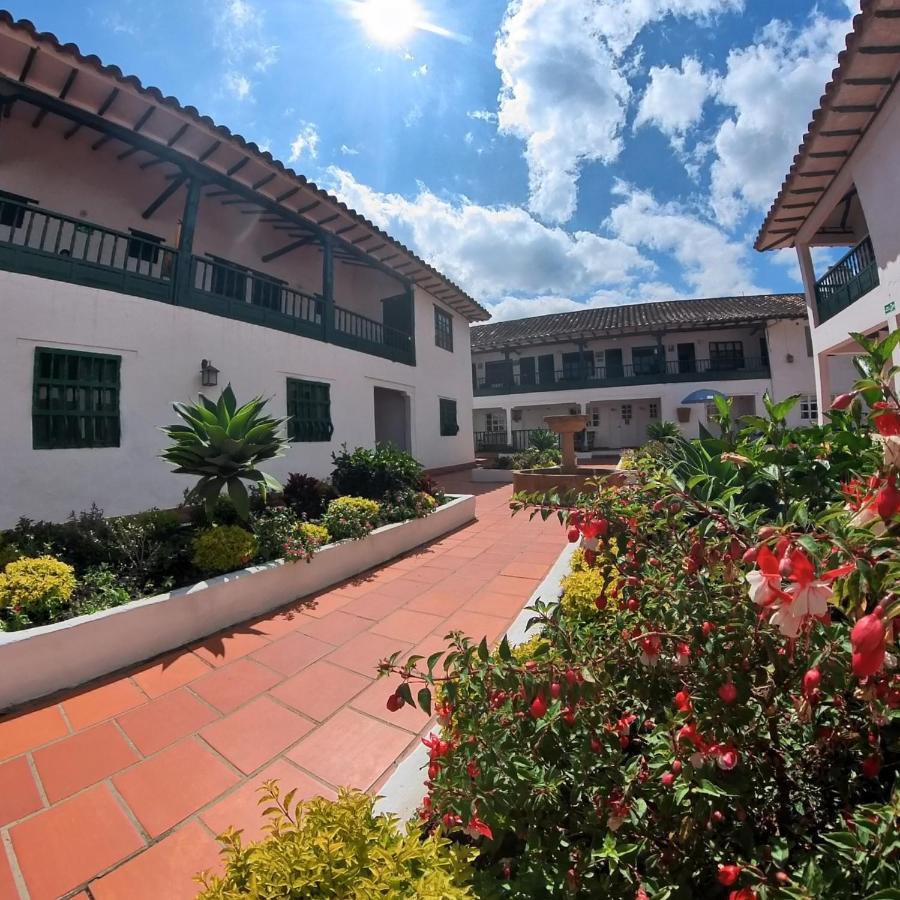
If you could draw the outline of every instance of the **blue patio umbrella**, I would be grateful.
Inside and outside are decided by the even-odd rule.
[[[699,389],[692,392],[682,400],[682,404],[706,404],[714,401],[715,397],[719,397],[726,398],[727,395],[717,390],[716,389]]]

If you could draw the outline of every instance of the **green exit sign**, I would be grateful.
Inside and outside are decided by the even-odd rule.
[[[895,312],[896,306],[895,300],[884,305],[884,310],[885,314],[890,314]]]

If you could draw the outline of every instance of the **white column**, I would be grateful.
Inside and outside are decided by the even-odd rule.
[[[819,322],[818,311],[816,300],[816,278],[809,245],[803,244],[797,244],[796,249],[804,290],[809,321],[811,330],[818,326]]]
[[[505,407],[504,410],[506,433],[506,439],[505,443],[507,447],[512,445],[512,407]]]
[[[826,352],[818,353],[814,352],[814,370],[818,408],[818,421],[820,425],[825,423],[825,413],[831,404],[831,383],[829,367],[829,357]]]

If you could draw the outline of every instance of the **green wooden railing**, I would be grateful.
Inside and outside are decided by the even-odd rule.
[[[816,297],[820,322],[826,321],[852,304],[879,285],[878,269],[871,240],[867,236],[832,267],[816,282]]]
[[[326,303],[322,296],[296,291],[277,279],[218,258],[191,256],[188,285],[176,290],[179,253],[175,248],[141,236],[111,229],[15,200],[0,198],[0,269],[117,291],[127,294],[183,305],[199,310],[332,343],[409,365],[415,365],[414,343],[412,335],[345,308]]]

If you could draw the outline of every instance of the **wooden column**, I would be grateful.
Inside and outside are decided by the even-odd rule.
[[[174,302],[183,306],[192,288],[192,253],[202,185],[196,178],[191,178],[187,184],[187,192],[178,241],[178,256],[176,264]]]
[[[321,239],[323,252],[322,296],[324,301],[323,306],[323,340],[331,341],[334,328],[334,268],[333,243],[330,235],[323,235]]]

